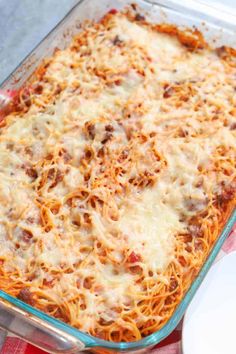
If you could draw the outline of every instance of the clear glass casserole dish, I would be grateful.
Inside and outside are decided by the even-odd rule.
[[[102,340],[83,333],[76,329],[49,316],[0,290],[0,327],[13,333],[27,341],[49,352],[58,353],[75,353],[85,350],[90,350],[106,352],[112,351],[119,352],[144,352],[165,338],[176,326],[181,319],[188,305],[215,258],[236,220],[236,212],[234,212],[229,219],[204,265],[198,275],[171,318],[162,329],[137,342],[127,343],[114,343]],[[179,26],[197,27],[203,33],[210,44],[217,47],[225,44],[236,48],[235,32],[236,28],[234,16],[226,11],[218,11],[205,4],[197,4],[193,1],[149,1],[141,0],[136,2],[145,13],[149,21],[173,23]],[[98,3],[94,0],[81,0],[59,24],[19,66],[1,86],[0,105],[2,100],[2,107],[8,100],[7,91],[17,89],[22,86],[44,58],[52,54],[56,47],[63,49],[70,42],[73,35],[78,32],[80,23],[87,19],[98,20],[104,13],[113,8],[120,9],[131,2],[126,0],[104,0]]]

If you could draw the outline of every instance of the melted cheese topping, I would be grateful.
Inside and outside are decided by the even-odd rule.
[[[0,287],[47,312],[83,330],[110,340],[136,340],[161,327],[169,317],[178,302],[174,297],[180,299],[190,282],[185,276],[196,273],[213,241],[209,237],[211,221],[219,218],[217,198],[234,185],[235,173],[235,87],[236,69],[215,52],[207,48],[190,51],[176,36],[154,28],[137,17],[136,21],[128,15],[119,13],[106,17],[101,23],[89,26],[74,41],[69,48],[55,53],[41,79],[21,95],[20,112],[15,112],[6,117],[6,126],[0,129],[0,258],[1,262]],[[193,226],[209,235],[184,242],[183,237],[190,237],[193,220],[198,216],[202,223]],[[171,305],[164,301],[172,294]],[[173,288],[173,278],[178,285]],[[9,287],[3,280],[8,279]]]
[[[130,248],[139,254],[141,254],[146,266],[150,269],[165,269],[173,256],[173,237],[176,232],[183,229],[183,225],[179,222],[179,214],[169,205],[165,205],[163,202],[163,194],[156,187],[156,190],[146,190],[135,198],[130,200],[120,209],[119,229],[123,234],[127,235],[127,242]]]

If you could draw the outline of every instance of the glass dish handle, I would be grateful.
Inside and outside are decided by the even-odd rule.
[[[211,23],[220,24],[226,28],[235,30],[236,12],[235,7],[232,0],[232,6],[228,5],[223,2],[219,2],[204,0],[144,0],[153,5],[157,5],[163,8],[167,8],[176,10],[181,13],[187,13],[188,15],[196,17],[197,16],[202,19],[202,21],[211,19]]]
[[[50,353],[65,353],[69,354],[78,353],[84,350],[85,345],[81,341],[74,337],[64,333],[59,329],[55,328],[45,321],[39,319],[34,317],[25,311],[5,302],[4,300],[0,299],[0,328],[1,328],[12,333],[26,341]]]

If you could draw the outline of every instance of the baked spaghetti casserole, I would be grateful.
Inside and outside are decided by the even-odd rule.
[[[33,306],[86,332],[110,341],[135,341],[159,329],[168,321],[203,264],[235,204],[236,175],[236,51],[230,48],[224,47],[212,50],[198,30],[181,29],[168,24],[157,25],[148,22],[134,6],[121,12],[112,9],[99,23],[87,23],[68,48],[59,50],[38,69],[31,80],[19,91],[0,124],[0,288]]]

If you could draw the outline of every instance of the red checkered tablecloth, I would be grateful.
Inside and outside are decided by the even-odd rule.
[[[152,354],[181,354],[181,336],[182,324],[180,323],[178,327],[164,340],[160,343],[153,349],[149,352]],[[8,336],[5,341],[1,349],[1,354],[41,354],[45,353],[45,352],[15,337]],[[225,255],[231,252],[236,250],[236,225],[235,225],[232,232],[225,242],[218,256],[216,261],[221,258]]]

